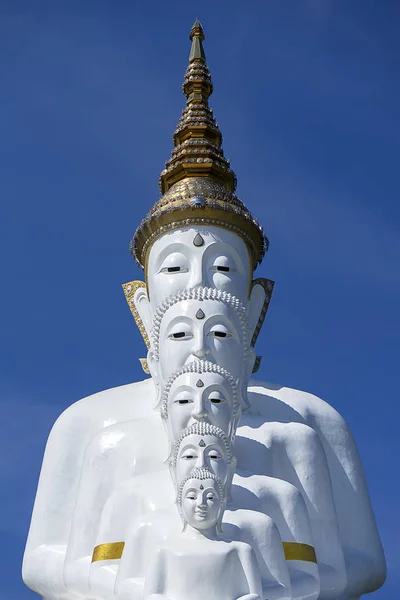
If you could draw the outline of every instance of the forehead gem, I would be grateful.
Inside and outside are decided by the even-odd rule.
[[[190,204],[192,208],[193,209],[200,208],[204,208],[206,204],[206,202],[205,198],[201,197],[195,197],[190,200]]]
[[[201,439],[199,443],[200,448],[201,447],[205,447],[206,445],[203,439]]]
[[[198,309],[197,313],[196,314],[196,318],[200,320],[205,318],[205,315],[203,311],[201,310],[203,309]]]
[[[203,488],[205,487],[201,484],[199,488],[201,490],[205,489]]]
[[[202,247],[200,246],[204,245],[204,239],[198,232],[193,240],[193,245],[197,247]]]
[[[204,382],[200,379],[196,382],[196,387],[202,387],[204,386]]]

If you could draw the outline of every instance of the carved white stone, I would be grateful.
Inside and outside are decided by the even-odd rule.
[[[255,358],[248,365],[250,340],[251,334],[246,316],[246,309],[234,295],[211,288],[198,287],[190,290],[184,290],[167,298],[155,312],[150,332],[151,340],[151,351],[149,365],[153,377],[158,381],[165,381],[182,366],[194,360],[211,360],[241,379],[250,372]],[[200,309],[205,316],[201,319],[196,316]]]
[[[250,545],[244,542],[225,540],[219,536],[225,501],[225,494],[222,482],[212,473],[203,468],[194,470],[179,486],[177,501],[184,525],[183,531],[176,535],[171,536],[155,551],[145,572],[144,595],[145,600],[166,599],[186,600],[191,597],[195,600],[203,600],[208,597],[212,600],[259,600],[263,598],[260,574],[254,551]]]
[[[212,226],[197,226],[179,229],[179,236],[174,232],[159,237],[152,246],[148,259],[146,276],[150,295],[150,301],[154,311],[167,297],[185,289],[194,288],[198,286],[208,287],[228,292],[240,299],[242,303],[247,303],[251,280],[251,271],[248,250],[243,240],[233,232]],[[199,232],[205,243],[198,248],[192,243]]]
[[[241,487],[243,479],[235,476],[232,499],[225,514],[223,530],[228,537],[250,542],[256,554],[264,587],[269,589],[266,597],[317,598],[319,590],[318,568],[315,564],[302,561],[289,561],[285,564],[281,539],[303,543],[312,544],[308,515],[303,499],[295,487],[278,479],[266,477],[254,481],[253,489],[263,488],[263,501],[248,499],[247,482],[245,488]],[[167,473],[162,472],[136,477],[124,481],[109,498],[101,516],[96,545],[110,540],[121,539],[126,533],[131,514],[136,522],[129,526],[121,567],[117,571],[117,561],[112,564],[93,563],[91,567],[91,590],[98,594],[106,590],[105,597],[111,597],[114,586],[114,577],[118,577],[116,590],[128,592],[134,586],[143,586],[147,562],[154,551],[166,537],[179,531],[181,526],[174,505],[175,492]],[[226,453],[221,445],[219,437],[208,436],[204,449],[207,456],[209,448],[218,448],[223,459]],[[191,457],[190,468],[204,468],[205,456],[198,453],[196,457]],[[212,471],[221,467],[207,457],[206,461]],[[256,510],[250,510],[245,503],[252,503]],[[267,510],[271,517],[259,511]],[[124,583],[125,578],[136,580]]]
[[[232,452],[229,440],[225,433],[219,428],[204,422],[200,422],[192,425],[183,431],[176,443],[170,461],[170,468],[172,479],[176,486],[180,486],[182,481],[186,478],[193,472],[194,468],[205,468],[214,473],[225,487],[231,480],[236,464],[236,460]]]
[[[183,429],[199,421],[205,421],[222,429],[231,440],[234,436],[241,411],[241,401],[242,395],[235,379],[222,367],[208,361],[190,362],[172,375],[163,389],[161,404],[161,415],[166,425],[169,438],[173,443],[180,435]],[[199,380],[202,385],[198,386]]]
[[[321,599],[355,600],[382,585],[387,570],[357,449],[344,421],[334,409],[315,396],[284,387],[253,381],[247,393],[247,381],[255,354],[248,344],[262,309],[262,294],[253,290],[249,300],[250,278],[249,258],[243,241],[232,232],[219,228],[190,227],[168,233],[154,242],[148,257],[147,274],[150,302],[143,288],[136,293],[137,308],[148,332],[160,303],[178,293],[179,301],[169,302],[153,334],[149,363],[154,379],[100,392],[74,404],[62,414],[51,431],[46,449],[23,565],[23,577],[28,586],[48,600],[113,597],[105,580],[116,581],[116,593],[121,593],[133,577],[127,563],[130,545],[142,524],[151,548],[154,527],[162,533],[162,509],[179,518],[172,503],[174,494],[166,462],[170,448],[158,411],[163,386],[170,376],[188,363],[205,359],[221,366],[239,380],[238,396],[244,406],[247,394],[251,410],[243,412],[234,444],[238,465],[233,481],[231,503],[239,510],[226,509],[224,529],[229,538],[246,543],[252,539],[263,582],[268,568],[276,574],[270,577],[277,598],[315,598],[321,579]],[[286,560],[285,567],[290,574],[292,591],[281,566],[283,552],[275,551],[277,567],[260,568],[272,560],[269,554],[263,564],[260,532],[274,529],[280,540],[315,545],[319,567],[310,562]],[[92,550],[98,543],[127,541],[123,559],[109,564],[91,563]],[[198,285],[226,293],[223,301],[214,290],[207,298],[180,292]],[[229,391],[224,374],[204,373],[204,389],[209,387],[208,377],[213,377]],[[174,552],[178,546],[170,546],[169,558],[162,557],[164,567],[175,571]],[[196,247],[192,241],[199,231],[206,243]],[[263,529],[258,519],[269,519],[273,527]],[[185,373],[188,388],[195,392],[191,375]],[[222,420],[213,422],[210,413],[206,419],[222,428]],[[183,266],[183,270],[169,272],[162,269]],[[216,332],[232,334],[232,338],[214,336]],[[229,295],[237,296],[237,304],[226,301]],[[173,381],[168,396],[178,393]],[[131,525],[137,515],[141,515],[134,529]],[[201,308],[205,318],[195,317]],[[218,271],[219,264],[231,271]],[[160,567],[155,557],[154,573]],[[173,440],[179,429],[171,429]],[[122,564],[117,579],[116,565]],[[159,516],[152,521],[149,512]],[[96,580],[95,571],[104,581]]]

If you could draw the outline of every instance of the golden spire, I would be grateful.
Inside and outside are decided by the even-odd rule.
[[[168,231],[197,224],[215,226],[231,230],[240,236],[249,248],[253,269],[260,263],[269,245],[268,240],[258,222],[239,198],[235,195],[236,177],[223,153],[222,146],[222,136],[208,103],[208,99],[213,90],[211,76],[207,66],[202,42],[205,38],[201,23],[197,19],[191,30],[190,38],[192,43],[187,70],[184,77],[183,88],[187,101],[173,137],[174,145],[171,156],[160,176],[159,183],[162,196],[154,205],[137,229],[131,244],[131,252],[138,264],[144,268],[149,249],[157,238]]]
[[[166,167],[161,173],[159,181],[161,193],[165,193],[178,181],[186,177],[211,177],[230,191],[234,193],[236,186],[236,178],[234,173],[230,168],[229,162],[225,157],[221,146],[222,142],[222,136],[208,103],[208,99],[213,90],[210,72],[207,66],[205,54],[202,43],[205,38],[204,32],[200,22],[196,20],[191,30],[190,39],[192,43],[189,59],[189,64],[186,71],[182,88],[187,100],[186,106],[183,111],[173,137],[174,147],[170,160],[166,162]]]

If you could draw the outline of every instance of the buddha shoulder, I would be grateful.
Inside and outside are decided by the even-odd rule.
[[[330,404],[314,394],[286,386],[258,380],[252,378],[249,383],[248,390],[248,395],[250,404],[253,410],[263,415],[268,412],[269,416],[285,422],[304,422],[312,426],[314,425],[314,421],[323,420],[328,423],[333,423],[340,427],[346,426],[344,419]]]
[[[107,389],[85,397],[77,401],[64,410],[53,425],[52,433],[56,434],[64,430],[70,433],[77,429],[83,432],[87,426],[99,430],[103,428],[125,420],[146,417],[152,412],[152,399],[155,394],[153,380],[149,378],[142,381]]]

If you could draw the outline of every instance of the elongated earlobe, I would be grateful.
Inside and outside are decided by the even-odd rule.
[[[248,318],[251,341],[251,346],[254,347],[258,336],[261,330],[268,309],[274,286],[274,282],[268,279],[260,278],[253,281],[251,294],[249,304],[249,313]]]
[[[153,350],[149,350],[147,356],[147,361],[149,372],[157,388],[157,399],[159,403],[161,395],[160,378],[160,370],[159,372],[160,367],[159,363],[154,356]]]
[[[148,300],[147,292],[145,287],[139,287],[135,292],[133,296],[133,301],[145,331],[147,339],[148,341],[150,338],[150,334],[152,326],[152,317],[153,319],[152,311],[149,299]],[[147,340],[146,344],[149,349],[150,344]]]
[[[249,310],[248,318],[250,339],[252,339],[260,319],[264,304],[266,295],[264,288],[259,283],[253,285],[250,298],[248,312]]]
[[[151,321],[152,317],[150,304],[147,295],[145,282],[139,280],[135,280],[124,284],[122,286],[126,300],[139,330],[148,350],[150,347],[150,339]]]

